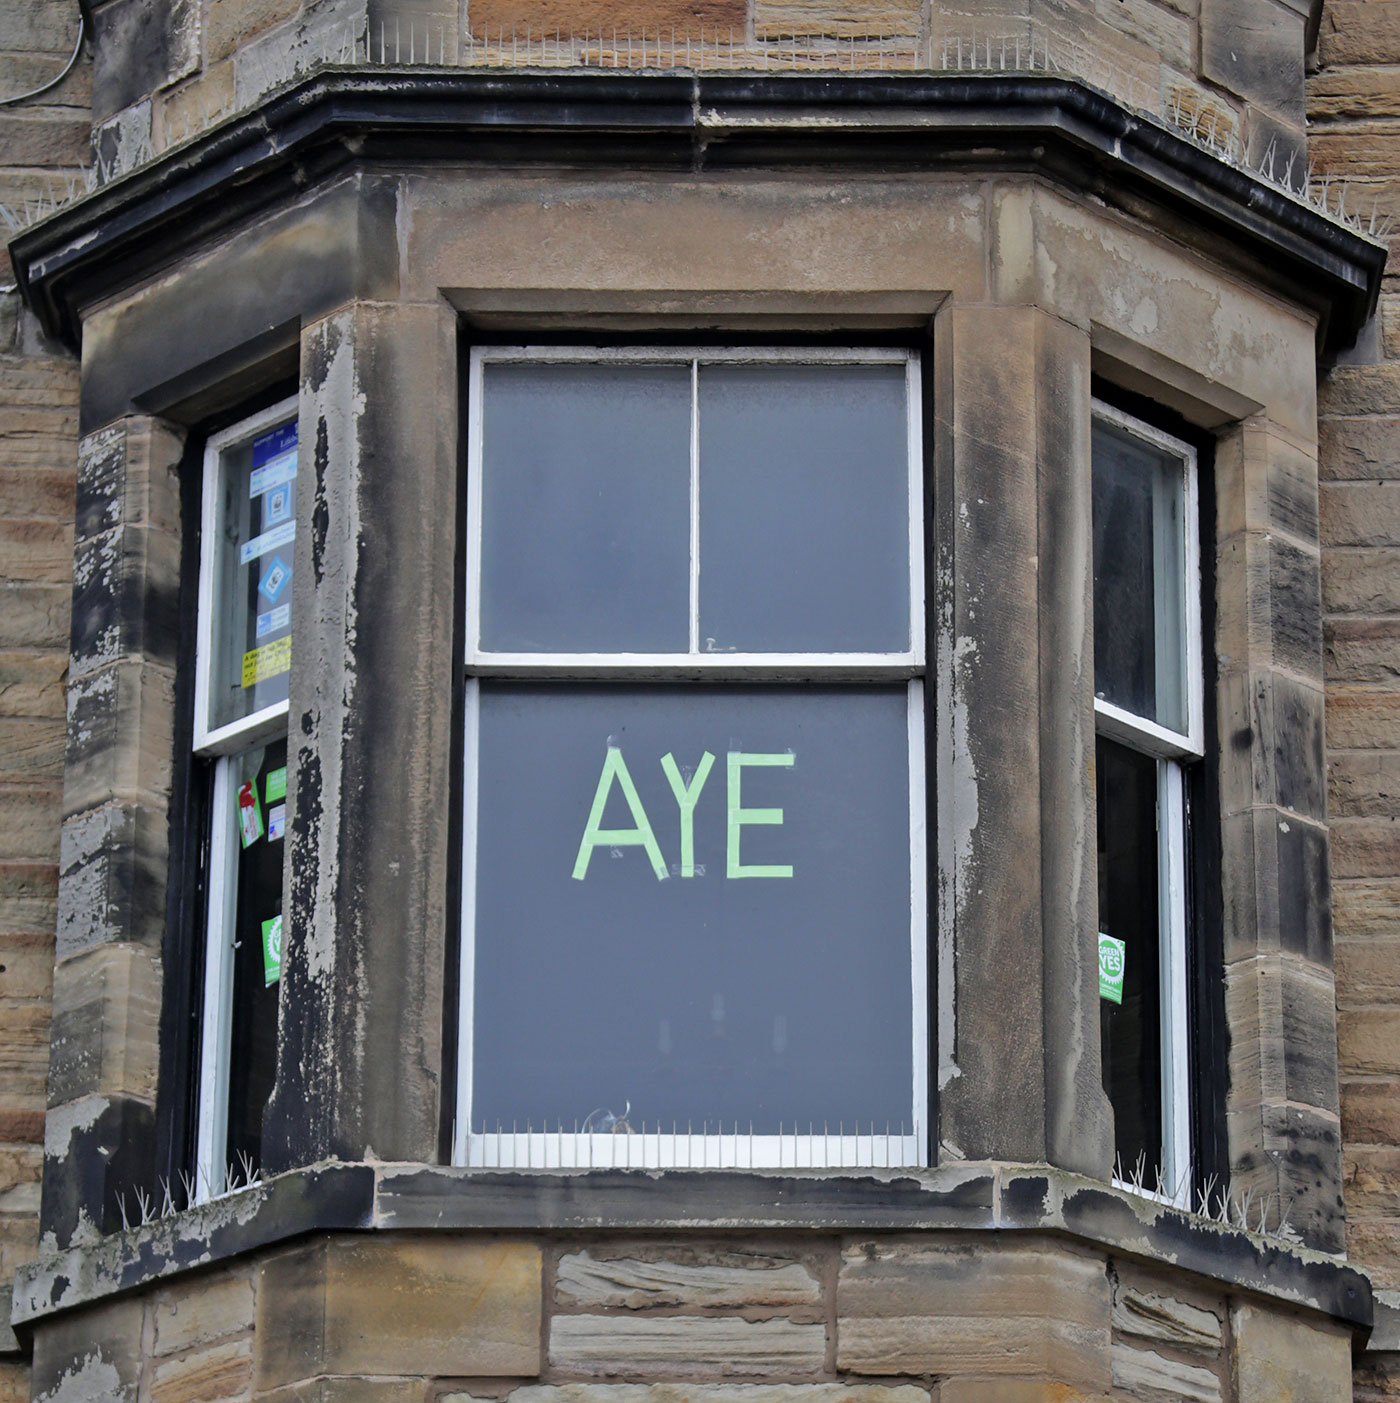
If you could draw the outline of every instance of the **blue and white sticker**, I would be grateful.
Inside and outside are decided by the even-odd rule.
[[[290,621],[290,604],[283,604],[256,616],[256,638],[261,639],[270,634],[287,627]]]
[[[284,836],[285,824],[285,802],[269,807],[267,814],[267,837],[269,842],[278,840]]]
[[[295,521],[287,521],[251,539],[240,547],[240,564],[246,564],[276,548],[290,543],[295,537]]]
[[[274,605],[291,577],[291,567],[279,556],[275,556],[259,583],[259,591]]]
[[[276,458],[251,472],[249,481],[250,487],[249,494],[250,498],[259,496],[278,486],[292,483],[296,479],[297,469],[297,453],[294,446],[291,451]]]
[[[274,487],[295,480],[297,466],[297,424],[293,421],[277,427],[254,439],[252,445],[252,472],[250,478],[250,497],[256,497]]]
[[[291,488],[289,484],[282,484],[268,491],[264,499],[263,520],[265,526],[270,526],[286,520],[290,517],[292,504]]]

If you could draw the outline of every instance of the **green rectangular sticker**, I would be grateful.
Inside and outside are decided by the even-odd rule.
[[[263,947],[265,988],[279,981],[282,956],[282,916],[279,914],[261,923],[262,943]]]
[[[265,781],[265,800],[269,805],[285,798],[286,792],[286,767],[282,766],[269,772]]]
[[[1125,942],[1100,932],[1098,936],[1099,990],[1101,997],[1121,1006],[1126,962]]]

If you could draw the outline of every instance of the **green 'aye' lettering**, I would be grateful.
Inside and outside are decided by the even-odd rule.
[[[650,821],[619,748],[609,744],[572,873],[574,880],[585,880],[595,847],[613,847],[642,846],[659,881],[668,877],[667,867]],[[742,808],[741,778],[744,767],[791,767],[796,759],[793,753],[727,753],[727,818],[726,871],[727,878],[792,878],[794,868],[789,864],[743,864],[740,858],[741,828],[750,825],[781,825],[785,819],[782,808]],[[684,779],[670,751],[659,761],[678,806],[680,821],[680,872],[683,879],[695,876],[694,813],[716,757],[705,750],[688,784]],[[631,828],[604,829],[601,823],[614,782],[620,789],[634,822]]]

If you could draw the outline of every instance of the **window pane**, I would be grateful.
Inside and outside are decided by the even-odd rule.
[[[220,455],[213,564],[209,729],[217,729],[287,699],[291,652],[292,572],[296,515],[297,427],[294,419],[223,450]]]
[[[577,1126],[626,1113],[632,1126],[729,1124],[763,1133],[856,1122],[912,1128],[909,796],[906,687],[552,687],[480,684],[474,992],[473,1128]],[[677,791],[694,799],[687,825]]]
[[[230,1166],[241,1171],[240,1153],[259,1164],[263,1113],[275,1078],[280,965],[287,744],[285,740],[246,752],[231,762],[235,834],[238,847],[235,908],[227,1150]]]
[[[806,365],[703,365],[699,372],[700,646],[704,651],[801,652],[847,651],[902,652],[910,648],[908,427],[905,365]]]
[[[1098,421],[1093,430],[1094,632],[1096,696],[1179,732],[1187,729],[1185,657],[1184,470],[1182,459],[1131,436],[1114,425]]]
[[[482,648],[499,651],[586,652],[685,652],[689,642],[690,439],[690,368],[686,365],[486,364],[483,409],[480,640]]]
[[[1141,1157],[1148,1188],[1155,1187],[1155,1173],[1162,1164],[1161,994],[1159,943],[1157,809],[1158,761],[1100,737],[1097,742],[1098,906],[1100,931],[1126,943],[1122,1005],[1100,999],[1103,1077],[1115,1114],[1115,1147],[1123,1173],[1132,1175]]]

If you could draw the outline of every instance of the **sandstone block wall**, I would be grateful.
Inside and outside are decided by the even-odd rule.
[[[197,1274],[43,1325],[35,1341],[35,1403],[99,1395],[113,1403],[211,1403],[215,1400],[380,1400],[384,1403],[1103,1403],[1107,1402],[1278,1403],[1346,1398],[1350,1367],[1349,1336],[1311,1317],[1265,1302],[1211,1293],[1173,1275],[1048,1240],[1012,1242],[958,1235],[937,1239],[818,1236],[769,1240],[667,1237],[508,1238],[366,1234],[296,1243],[231,1269]]]
[[[77,364],[59,348],[45,344],[17,298],[6,252],[0,244],[0,1401],[17,1403],[29,1397],[28,1366],[7,1326],[10,1284],[17,1266],[33,1256],[38,1246],[38,1206],[44,1127],[63,768],[77,421]],[[0,203],[18,216],[54,171],[84,164],[89,142],[91,63],[83,56],[59,87],[19,103],[6,102],[59,76],[72,53],[78,27],[77,7],[45,0],[7,0],[0,13]]]
[[[1319,395],[1319,454],[1329,785],[1341,1109],[1349,1256],[1370,1270],[1381,1291],[1400,1289],[1400,1100],[1395,1089],[1400,1068],[1400,633],[1400,269],[1395,238],[1373,339],[1321,381]],[[1400,4],[1330,0],[1323,12],[1317,67],[1308,84],[1311,148],[1324,170],[1349,180],[1352,201],[1377,201],[1386,214],[1400,210]],[[1367,1359],[1357,1379],[1358,1400],[1400,1395],[1400,1370],[1392,1353]]]
[[[1002,0],[985,5],[907,0],[474,0],[95,0],[98,53],[93,89],[94,146],[105,167],[126,170],[325,62],[428,64],[553,62],[649,67],[682,63],[708,41],[712,62],[734,67],[801,66],[1019,66],[1052,64],[1082,74],[1139,108],[1162,114],[1219,142],[1237,141],[1260,157],[1271,142],[1281,155],[1300,154],[1305,142],[1302,91],[1307,5],[1300,0],[1068,0]]]

